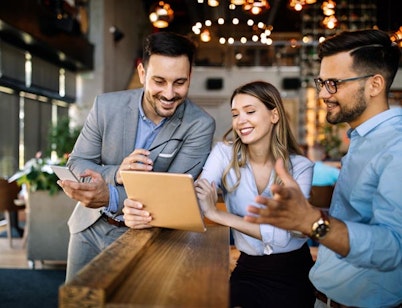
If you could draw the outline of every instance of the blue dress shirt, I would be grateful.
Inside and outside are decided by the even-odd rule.
[[[402,108],[394,108],[381,113],[370,119],[348,133],[351,141],[347,155],[342,159],[342,167],[334,192],[330,209],[330,215],[344,222],[348,229],[350,245],[350,253],[344,258],[320,244],[317,260],[310,273],[310,278],[316,288],[332,299],[347,306],[380,308],[381,307],[393,307],[402,302]]]
[[[241,217],[248,215],[247,206],[251,205],[262,206],[255,203],[254,199],[258,195],[258,191],[252,169],[249,163],[240,170],[241,174],[241,179],[240,184],[234,192],[229,193],[224,189],[221,179],[224,170],[229,163],[232,155],[232,147],[219,141],[212,150],[204,166],[201,177],[207,179],[210,183],[214,181],[218,187],[222,189],[224,199],[228,211]],[[250,255],[260,255],[289,252],[298,249],[306,242],[307,238],[295,236],[292,232],[277,228],[271,225],[264,224],[259,226],[262,237],[262,241],[233,229],[232,230],[236,248]],[[297,155],[292,155],[291,160],[293,167],[292,174],[300,186],[306,198],[310,193],[313,169],[313,163],[305,157]],[[261,195],[268,197],[272,197],[270,189],[273,182],[274,176],[272,172],[271,178],[267,186]],[[228,178],[228,183],[231,187],[236,181],[235,173],[232,169]]]
[[[139,118],[137,131],[135,143],[135,149],[141,148],[142,149],[148,149],[167,120],[167,118],[165,118],[157,125],[150,120],[146,117],[141,103],[139,105]],[[118,196],[117,189],[112,185],[108,183],[109,191],[109,203],[108,207],[103,211],[110,216],[117,211],[118,205]],[[122,214],[114,218],[118,220],[123,220]]]

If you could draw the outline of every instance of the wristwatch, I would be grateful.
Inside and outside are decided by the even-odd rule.
[[[317,221],[312,224],[312,233],[311,231],[310,237],[314,240],[318,240],[322,239],[326,236],[330,229],[330,221],[326,213],[322,210],[320,210],[321,216]]]

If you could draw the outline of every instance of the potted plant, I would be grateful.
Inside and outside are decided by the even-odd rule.
[[[51,195],[53,195],[61,189],[57,183],[58,178],[53,172],[49,165],[65,165],[67,161],[69,154],[72,150],[75,142],[80,132],[79,128],[70,129],[70,121],[68,117],[62,117],[57,124],[50,127],[48,135],[49,145],[45,152],[45,157],[42,157],[42,152],[37,152],[34,158],[33,158],[26,163],[24,168],[12,178],[17,178],[17,182],[21,185],[25,185],[28,190],[32,192],[39,191],[46,191]]]
[[[69,129],[69,118],[64,118],[59,121],[57,125],[52,126],[49,131],[49,148],[45,152],[45,157],[42,157],[42,152],[38,152],[35,157],[27,162],[24,169],[20,173],[17,182],[22,185],[26,186],[27,193],[26,196],[28,213],[27,214],[27,227],[28,232],[27,241],[27,258],[31,267],[35,268],[35,260],[43,261],[48,260],[64,261],[67,260],[67,250],[69,238],[69,233],[67,225],[67,221],[73,211],[76,201],[68,197],[61,189],[57,182],[58,178],[53,172],[50,165],[65,165],[79,133],[80,129]]]
[[[70,128],[70,121],[69,117],[63,117],[58,121],[57,125],[52,125],[49,131],[48,136],[50,146],[46,153],[49,157],[53,153],[65,163],[68,157],[68,155],[72,150],[82,128]]]
[[[47,191],[49,195],[53,195],[61,189],[57,182],[58,179],[49,166],[53,164],[62,165],[66,163],[62,161],[53,161],[49,158],[42,158],[42,152],[37,152],[36,156],[30,160],[25,164],[24,170],[22,170],[21,176],[17,179],[17,183],[26,189],[31,192],[42,191]]]

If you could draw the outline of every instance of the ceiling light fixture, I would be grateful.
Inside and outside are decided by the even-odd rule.
[[[327,16],[323,19],[322,24],[328,29],[333,29],[337,26],[338,22],[337,17],[336,19],[335,15],[330,15],[332,16]]]
[[[291,6],[289,7],[296,11],[300,11],[302,10],[304,5],[305,5],[305,1],[301,0],[290,0],[289,6]]]
[[[243,5],[243,10],[254,15],[258,15],[264,12],[270,8],[270,6],[267,0],[246,0],[244,4]]]
[[[217,0],[208,0],[208,5],[212,7],[216,7],[219,6],[219,1]]]
[[[402,47],[402,25],[391,37],[391,41],[395,43],[396,45],[397,43],[399,47]]]
[[[324,1],[321,7],[324,15],[327,16],[335,15],[335,9],[336,5],[335,1],[330,0],[328,1]]]
[[[201,41],[204,42],[209,42],[211,39],[211,35],[209,30],[207,29],[205,29],[201,32],[200,37]]]
[[[338,21],[335,15],[336,2],[332,0],[326,0],[328,1],[324,1],[321,7],[324,16],[325,16],[322,22],[322,24],[325,28],[330,29],[335,29],[338,24]]]
[[[245,4],[246,0],[231,0],[230,2],[231,4],[239,6]]]
[[[317,2],[317,0],[290,0],[289,3],[289,7],[294,10],[297,11],[301,11],[306,5],[313,4]]]
[[[158,1],[151,7],[151,11],[149,15],[149,18],[153,26],[157,28],[165,28],[169,26],[170,22],[172,22],[172,21],[174,17],[174,11],[171,9],[170,4],[166,3],[163,1]]]

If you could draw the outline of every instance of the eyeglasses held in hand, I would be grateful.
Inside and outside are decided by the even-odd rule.
[[[155,146],[152,146],[154,147],[148,149],[149,152],[150,150],[150,152],[161,146],[165,145],[165,144],[170,142],[173,141],[182,142],[183,140],[184,139],[173,138],[168,140],[167,140]]]
[[[343,79],[329,79],[323,80],[320,78],[314,78],[314,80],[318,94],[319,93],[325,85],[326,90],[331,94],[335,94],[337,92],[337,88],[339,84],[345,82],[358,80],[366,78],[373,77],[374,75],[375,74],[372,74],[368,75]]]
[[[150,152],[170,142],[175,141],[179,143],[185,141],[182,139],[176,138],[172,138],[170,139],[165,141],[159,144],[148,149]],[[180,172],[185,174],[189,172],[194,168],[202,162],[199,161],[197,162],[187,170],[183,172]]]

